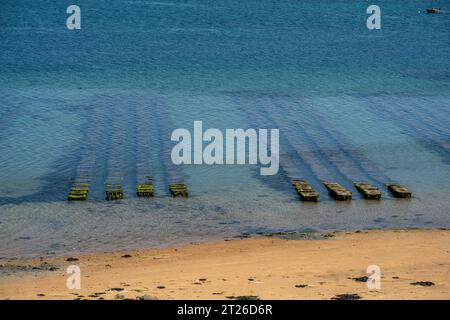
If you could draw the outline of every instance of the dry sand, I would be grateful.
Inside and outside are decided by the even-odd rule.
[[[256,296],[262,299],[330,299],[339,294],[357,294],[363,299],[450,299],[450,230],[391,230],[387,231],[339,232],[327,239],[311,240],[288,240],[275,237],[264,237],[182,246],[171,248],[138,250],[129,252],[90,254],[76,256],[78,261],[68,262],[66,257],[47,257],[31,260],[0,260],[3,270],[23,268],[28,270],[0,276],[0,299],[119,299],[140,297],[164,299],[229,299],[240,296]],[[380,290],[368,290],[366,283],[351,278],[366,276],[366,268],[370,265],[379,265],[382,274]],[[81,290],[68,290],[66,286],[66,267],[72,264],[80,265],[81,271]],[[47,268],[54,265],[57,271],[33,271],[32,267]],[[430,286],[410,284],[419,281],[433,282]]]

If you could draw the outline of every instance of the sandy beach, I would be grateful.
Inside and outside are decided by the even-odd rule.
[[[338,295],[347,294],[364,299],[450,299],[450,230],[400,230],[380,231],[365,231],[339,232],[323,235],[314,235],[307,239],[293,240],[283,236],[259,237],[158,249],[150,249],[125,252],[90,254],[66,257],[45,257],[29,260],[1,260],[2,271],[10,270],[9,276],[3,272],[0,281],[0,299],[9,299],[236,299],[243,296],[261,299],[332,299]],[[381,290],[369,290],[363,277],[367,276],[366,270],[369,265],[378,265],[381,270]],[[66,268],[70,265],[79,265],[81,272],[81,289],[68,290],[66,286]]]

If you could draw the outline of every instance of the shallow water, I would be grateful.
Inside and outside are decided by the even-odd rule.
[[[74,31],[65,30],[65,6],[39,1],[10,1],[2,5],[0,23],[0,256],[11,257],[84,251],[109,250],[174,244],[232,237],[242,233],[408,227],[450,227],[450,14],[426,15],[422,1],[378,1],[382,11],[382,30],[370,32],[365,26],[367,1],[293,1],[278,3],[263,1],[174,1],[168,2],[134,1],[116,3],[108,1],[77,1],[82,10],[82,30]],[[281,168],[277,176],[261,177],[257,166],[174,166],[170,161],[170,133],[178,127],[192,129],[194,120],[202,120],[204,128],[280,128]],[[66,203],[71,180],[87,170],[93,181],[89,201],[85,203]],[[301,203],[290,185],[290,177],[305,176],[322,196],[318,204]],[[335,180],[353,190],[354,200],[350,203],[331,202],[321,180]],[[383,189],[383,199],[379,202],[363,201],[352,185],[355,180],[369,181]],[[104,202],[104,183],[112,180],[121,180],[126,199],[119,204]],[[137,199],[134,194],[135,183],[148,173],[154,176],[155,199]],[[413,191],[414,198],[406,201],[393,199],[383,185],[392,181],[403,183]],[[181,179],[188,184],[191,197],[186,200],[169,198],[167,183]],[[434,6],[448,7],[447,1],[435,1]]]

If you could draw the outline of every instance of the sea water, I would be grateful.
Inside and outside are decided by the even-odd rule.
[[[230,238],[245,233],[268,233],[282,231],[325,231],[370,228],[450,227],[450,18],[448,1],[376,1],[381,10],[381,30],[369,30],[366,26],[368,2],[344,0],[294,1],[247,0],[243,1],[145,1],[80,0],[75,2],[81,9],[81,30],[68,30],[66,26],[67,8],[72,2],[2,0],[0,14],[0,257],[36,256],[45,254],[112,250],[176,244]],[[191,129],[197,119],[208,128],[276,128],[280,130],[281,169],[276,176],[260,176],[258,166],[174,165],[170,162],[171,132],[178,128]],[[67,203],[66,198],[71,182],[88,160],[93,161],[91,193],[86,203]],[[289,180],[295,177],[305,177],[320,193],[320,203],[301,203]],[[322,184],[323,179],[336,181],[354,191],[354,201],[340,204],[331,200]],[[119,174],[126,198],[119,203],[105,202],[104,197],[105,181]],[[351,184],[357,181],[369,181],[383,191],[382,201],[364,201]],[[153,176],[156,196],[152,199],[137,199],[134,186],[146,171]],[[411,200],[395,200],[383,186],[390,181],[405,184],[414,194]],[[189,199],[171,199],[167,185],[177,179],[188,183]],[[444,14],[425,14],[427,4],[444,8]]]

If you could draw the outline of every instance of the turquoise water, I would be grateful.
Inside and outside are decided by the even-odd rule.
[[[228,238],[244,233],[408,227],[450,227],[450,3],[446,1],[377,1],[382,11],[382,30],[369,31],[366,27],[366,1],[266,1],[76,1],[81,8],[81,30],[68,31],[65,24],[68,2],[29,1],[2,1],[0,19],[0,256],[7,257],[155,246]],[[280,128],[281,169],[278,175],[261,177],[257,166],[174,166],[170,161],[170,133],[178,127],[192,129],[194,120],[202,120],[204,128]],[[85,203],[69,203],[65,200],[72,180],[88,169],[92,178],[90,200]],[[322,195],[318,204],[301,203],[290,185],[290,177],[305,177]],[[352,190],[355,198],[351,203],[337,203],[329,198],[321,180],[335,180]],[[382,202],[363,201],[351,183],[360,180],[368,181],[383,189]],[[156,198],[139,200],[134,194],[135,183],[149,172],[154,178]],[[111,179],[120,179],[125,191],[125,199],[119,203],[104,202],[104,184]],[[383,184],[394,181],[404,184],[412,190],[414,198],[408,201],[396,200],[389,195]],[[167,192],[168,182],[184,180],[188,185],[191,197],[186,200],[172,199]],[[423,12],[427,6],[444,7],[444,14],[430,15]]]

